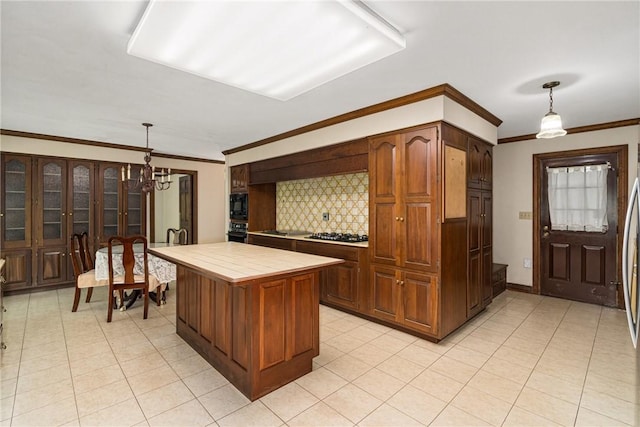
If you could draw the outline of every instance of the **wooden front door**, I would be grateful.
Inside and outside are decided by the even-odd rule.
[[[619,211],[618,183],[627,181],[620,181],[619,166],[627,164],[621,161],[619,152],[598,152],[594,150],[588,154],[564,153],[550,154],[536,159],[538,176],[539,212],[536,230],[539,244],[539,271],[540,275],[539,288],[541,294],[579,301],[609,306],[618,306],[618,264],[617,255],[619,239],[618,231]],[[600,232],[555,230],[552,226],[549,211],[548,179],[547,168],[594,165],[610,163],[607,175],[607,230]]]

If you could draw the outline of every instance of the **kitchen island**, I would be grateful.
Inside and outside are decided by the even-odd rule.
[[[319,272],[326,267],[342,263],[341,259],[299,253],[232,242],[224,242],[149,249],[152,254],[177,264],[176,328],[179,335],[246,396],[254,400],[311,371],[313,358],[319,354]]]

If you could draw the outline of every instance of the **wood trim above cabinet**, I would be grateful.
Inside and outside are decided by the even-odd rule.
[[[267,138],[257,141],[230,150],[222,151],[225,156],[231,154],[247,150],[253,148],[327,127],[377,113],[439,96],[446,96],[490,123],[497,127],[503,122],[497,117],[449,84],[445,83],[434,87],[379,103],[363,108],[327,119]]]
[[[621,127],[640,125],[640,118],[632,118],[634,119],[622,120],[590,125],[571,128],[566,129],[568,134],[587,132],[610,129]],[[536,140],[536,134],[526,134],[507,138],[499,138],[497,144],[503,144],[528,140]]]
[[[320,177],[341,174],[361,172],[368,171],[368,142],[366,138],[360,139],[310,150],[260,161],[250,163],[249,181],[251,185]]]
[[[3,135],[35,139],[77,144],[93,146],[97,147],[124,150],[143,152],[152,152],[153,157],[158,157],[207,163],[222,164],[226,163],[221,160],[216,160],[187,156],[167,154],[168,153],[153,152],[153,149],[122,144],[81,139],[66,137],[43,134],[20,131],[5,129],[0,129],[0,134]]]

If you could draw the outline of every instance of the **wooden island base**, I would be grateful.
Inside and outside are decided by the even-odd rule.
[[[153,254],[177,263],[176,293],[177,297],[177,333],[249,399],[254,400],[312,371],[312,359],[319,354],[319,273],[322,268],[342,262],[342,260],[303,254],[303,258],[293,259],[290,252],[238,243],[225,243],[238,250],[278,256],[280,268],[266,263],[275,273],[237,278],[228,272],[225,277],[209,265],[207,271],[189,258],[189,264],[180,262],[173,252],[181,248],[168,248],[154,249]],[[282,267],[283,259],[287,261],[288,271]],[[182,248],[192,248],[205,245],[189,245]]]

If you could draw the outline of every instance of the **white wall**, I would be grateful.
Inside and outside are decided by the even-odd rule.
[[[157,167],[197,171],[198,181],[198,243],[220,242],[226,240],[225,191],[226,187],[225,174],[225,165],[213,163],[157,157],[152,157],[152,164]],[[86,145],[2,135],[0,139],[0,151],[59,157],[86,159],[115,162],[143,164],[144,153],[139,151],[133,151]]]
[[[232,166],[275,157],[303,151],[404,128],[437,121],[444,120],[481,138],[495,144],[497,140],[497,128],[471,111],[442,95],[432,98],[362,117],[284,139],[268,144],[226,155],[227,166]]]
[[[494,213],[493,226],[493,262],[509,264],[507,282],[529,286],[533,285],[533,269],[524,269],[523,264],[524,258],[533,259],[533,220],[519,220],[519,212],[533,212],[533,154],[607,146],[628,145],[629,164],[628,168],[630,189],[636,174],[638,147],[640,140],[640,125],[626,127],[574,134],[549,140],[529,140],[498,145],[494,147],[493,180],[493,209]]]

